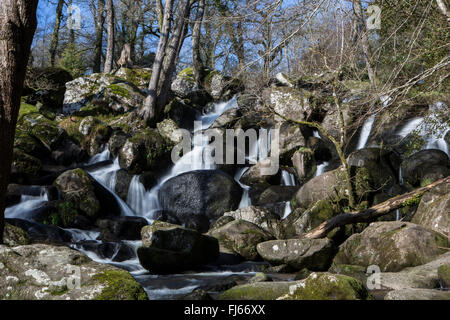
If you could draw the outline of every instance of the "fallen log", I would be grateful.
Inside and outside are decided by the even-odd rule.
[[[316,239],[326,237],[329,232],[336,228],[349,224],[372,221],[374,219],[389,213],[393,210],[398,209],[411,203],[411,201],[416,202],[415,200],[419,200],[424,193],[437,186],[446,183],[450,183],[450,176],[437,181],[424,187],[419,188],[407,193],[397,196],[370,208],[360,211],[344,213],[336,216],[324,222],[311,231],[301,236],[301,238]]]

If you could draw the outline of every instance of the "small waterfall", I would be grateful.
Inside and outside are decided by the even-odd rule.
[[[109,160],[111,156],[110,153],[108,144],[106,144],[103,152],[100,153],[95,155],[92,157],[90,159],[87,163],[89,165],[97,163],[104,161]]]
[[[397,135],[399,135],[404,138],[405,137],[421,126],[424,120],[423,116],[418,118],[414,118],[410,120],[402,127],[398,130]]]
[[[363,125],[357,146],[357,150],[363,149],[366,145],[369,139],[373,124],[375,120],[375,116],[373,115],[367,119]]]
[[[287,186],[295,186],[296,184],[296,182],[295,175],[291,173],[286,170],[282,170],[281,173],[281,179],[282,185]],[[285,202],[285,206],[284,213],[282,219],[284,219],[290,215],[292,211],[290,201],[286,201],[288,202]]]
[[[157,193],[153,192],[147,192],[144,186],[140,181],[140,176],[136,175],[131,180],[127,196],[127,203],[134,211],[137,215],[142,217],[151,216],[155,212],[161,210],[157,197]]]
[[[317,166],[316,170],[315,177],[322,175],[325,171],[329,164],[330,163],[325,161],[318,165]]]
[[[117,179],[117,171],[121,170],[117,157],[112,164],[103,168],[93,171],[88,173],[99,183],[104,187],[109,190],[116,200],[120,208],[122,216],[135,216],[135,214],[128,206],[115,192],[115,187]]]
[[[269,157],[271,149],[271,138],[272,134],[271,129],[260,128],[257,142],[249,147],[249,151],[246,160],[250,162],[251,164],[255,164],[259,161],[267,159]]]
[[[251,206],[251,199],[249,195],[249,193],[250,187],[240,182],[241,177],[242,177],[249,168],[250,167],[245,167],[240,169],[239,169],[235,175],[234,180],[240,185],[243,190],[243,192],[241,200],[239,205],[239,209],[244,208]]]
[[[318,130],[313,130],[313,136],[317,138],[321,139],[321,137]]]
[[[20,203],[5,209],[5,218],[15,218],[28,219],[27,213],[36,209],[40,207],[49,200],[47,192],[44,190],[42,190],[40,196],[21,195]]]

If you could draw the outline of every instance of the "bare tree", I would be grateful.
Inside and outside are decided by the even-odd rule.
[[[93,72],[98,74],[101,70],[101,62],[103,46],[103,30],[105,19],[104,13],[105,9],[105,0],[98,0],[97,6],[97,10],[95,18],[95,43],[93,67]]]
[[[51,40],[49,52],[50,54],[50,64],[53,68],[55,64],[55,60],[57,49],[59,38],[59,34],[61,22],[63,6],[64,4],[64,0],[58,0],[58,3],[56,8],[55,21],[54,29]]]
[[[0,159],[0,244],[3,240],[5,198],[11,167],[16,123],[20,106],[20,102],[30,49],[37,23],[36,18],[36,13],[38,0],[2,0],[0,3],[0,65],[2,72],[0,76],[0,149],[3,153]]]
[[[198,85],[200,86],[202,81],[201,76],[203,65],[200,49],[200,38],[201,34],[202,22],[204,16],[205,8],[205,0],[199,0],[197,12],[192,33],[192,51],[193,69],[194,77]]]
[[[114,22],[114,5],[113,0],[107,0],[107,29],[108,35],[107,46],[107,50],[105,62],[104,72],[107,73],[111,72],[113,67],[114,53],[114,49],[115,45],[114,40],[115,29]]]

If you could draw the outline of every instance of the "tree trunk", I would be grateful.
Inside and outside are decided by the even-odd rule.
[[[75,41],[75,32],[74,28],[71,28],[70,30],[69,39],[69,43],[70,45],[74,45]],[[74,1],[70,0],[68,2],[68,7],[72,8],[72,2]],[[72,17],[70,16],[69,18],[71,19]],[[72,10],[71,11],[72,13]]]
[[[38,0],[2,0],[0,3],[0,68],[1,72],[0,79],[0,148],[2,155],[0,158],[0,244],[3,240],[5,198],[11,167],[16,123],[20,106],[20,102],[30,49],[37,23],[36,18],[36,12]]]
[[[50,47],[49,51],[50,55],[50,64],[52,68],[53,66],[54,68],[57,49],[59,38],[59,33],[62,15],[63,6],[64,4],[64,0],[59,0],[57,5],[55,18],[55,22],[54,29],[51,39]]]
[[[363,53],[370,82],[371,82],[372,87],[376,87],[376,82],[375,71],[374,71],[371,59],[372,59],[370,50],[370,46],[367,34],[366,24],[364,18],[362,10],[361,0],[353,0],[353,8],[357,21],[359,32],[359,36],[361,40],[361,44],[363,49]]]
[[[158,87],[162,69],[165,56],[166,47],[169,39],[169,35],[171,28],[171,20],[173,8],[173,0],[167,0],[165,3],[164,10],[162,27],[157,50],[154,61],[153,66],[151,79],[149,85],[149,94],[145,101],[143,106],[139,112],[140,116],[147,122],[148,122],[154,118],[156,114],[156,104],[158,93]]]
[[[201,34],[202,22],[204,16],[205,0],[199,0],[198,8],[192,33],[192,49],[193,71],[195,80],[200,88],[201,87],[202,79],[202,74],[203,64],[201,56],[200,47],[200,38]]]
[[[105,19],[104,13],[105,9],[105,0],[98,0],[98,4],[96,18],[96,27],[95,25],[96,32],[95,49],[94,53],[93,70],[94,73],[99,73],[101,70],[101,62],[103,47],[103,30]]]
[[[424,193],[441,184],[450,183],[450,175],[449,177],[442,179],[422,188],[417,189],[405,194],[397,196],[363,211],[346,213],[334,217],[324,222],[316,228],[302,236],[302,238],[317,239],[326,237],[329,232],[338,227],[350,224],[362,222],[369,222],[394,210],[403,207],[406,202],[416,199],[419,199]]]
[[[106,55],[104,71],[105,73],[109,73],[111,72],[113,67],[114,51],[114,34],[115,30],[114,21],[114,7],[113,0],[107,0],[107,30],[108,34],[107,45],[107,51]]]
[[[167,103],[169,99],[172,79],[172,76],[175,71],[175,67],[178,56],[184,41],[187,30],[189,14],[190,14],[190,0],[179,1],[178,10],[178,16],[175,24],[173,33],[168,46],[166,49],[166,56],[163,65],[163,70],[161,76],[161,88],[156,105],[158,114]]]

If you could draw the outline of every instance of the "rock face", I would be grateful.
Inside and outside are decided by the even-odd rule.
[[[274,265],[286,264],[296,270],[300,270],[304,268],[311,270],[320,271],[327,270],[331,263],[335,249],[331,240],[327,239],[291,239],[287,240],[278,240],[261,243],[257,245],[257,250],[263,259]]]
[[[250,207],[239,209],[238,210],[224,213],[224,217],[231,217],[237,220],[244,220],[252,223],[263,229],[271,234],[278,239],[280,225],[281,221],[280,221],[279,217],[267,209],[262,208],[254,206],[250,206]]]
[[[97,226],[102,229],[101,237],[103,238],[106,236],[113,237],[117,239],[126,240],[141,240],[141,229],[148,224],[147,220],[141,217],[131,217],[123,216],[112,219],[101,219],[96,221]]]
[[[406,182],[413,187],[417,187],[423,185],[425,185],[448,176],[450,173],[450,164],[448,156],[442,151],[433,149],[431,150],[422,150],[412,155],[401,163],[401,168],[402,176],[405,184]]]
[[[137,252],[141,265],[148,270],[155,273],[164,273],[177,272],[187,270],[201,266],[217,259],[219,251],[219,246],[217,240],[209,236],[203,235],[193,230],[184,228],[180,226],[159,221],[155,221],[153,225],[144,227],[141,232],[142,238],[142,247],[139,247]]]
[[[446,288],[450,288],[450,263],[446,263],[446,264],[439,267],[438,270],[438,274],[439,280],[441,283],[442,287]]]
[[[182,174],[171,179],[164,183],[159,193],[159,200],[165,213],[172,219],[181,224],[188,224],[194,221],[193,225],[204,225],[203,221],[217,220],[225,212],[236,210],[241,199],[242,188],[228,175],[218,170],[200,170]],[[200,231],[208,231],[209,222],[205,229],[200,227]]]
[[[277,87],[271,88],[270,95],[270,102],[274,107],[275,112],[285,117],[298,120],[299,121],[304,120],[312,113],[312,109],[309,103],[309,99],[308,94],[306,90],[302,91],[293,88],[285,87]],[[279,116],[274,117],[282,121]]]
[[[166,119],[161,122],[157,124],[157,127],[159,134],[169,140],[175,144],[176,144],[182,141],[182,135],[181,133],[177,131],[179,129],[176,123],[171,119]]]
[[[371,223],[362,233],[353,235],[349,238],[341,245],[338,253],[334,260],[335,264],[351,264],[363,266],[378,265],[382,271],[389,272],[396,272],[408,267],[413,267],[427,263],[446,251],[444,248],[450,247],[449,240],[442,235],[414,224],[397,221],[395,222],[381,222]]]
[[[147,300],[147,294],[128,272],[109,265],[94,262],[80,252],[61,246],[53,246],[42,244],[29,245],[13,247],[0,246],[0,299],[43,300]]]
[[[361,282],[354,278],[343,275],[339,275],[327,273],[313,273],[305,279],[298,282],[290,287],[288,294],[280,298],[280,300],[371,300],[372,298]]]
[[[100,212],[100,203],[95,194],[94,187],[87,173],[81,169],[74,169],[76,170],[67,171],[61,175],[55,180],[54,184],[61,192],[63,200],[70,202],[84,215],[90,218],[96,218]]]
[[[222,253],[227,253],[236,254],[247,260],[255,261],[260,259],[256,248],[259,243],[273,239],[273,236],[269,233],[256,225],[250,222],[242,220],[235,220],[212,230],[208,234],[217,239],[218,239]]]
[[[450,236],[450,182],[439,186],[431,190],[422,196],[419,206],[411,222],[415,223],[428,229],[433,230],[447,236]]]

